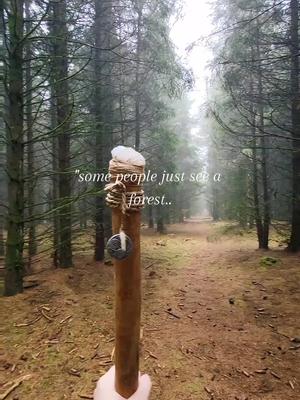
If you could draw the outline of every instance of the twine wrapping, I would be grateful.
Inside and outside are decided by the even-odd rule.
[[[144,206],[144,191],[142,190],[140,185],[141,179],[144,173],[144,166],[138,166],[112,159],[109,164],[109,171],[111,178],[111,183],[105,186],[105,191],[107,192],[106,201],[107,206],[114,208],[119,208],[122,212],[122,214],[132,211],[140,211]],[[127,191],[128,187],[130,187],[131,191]]]

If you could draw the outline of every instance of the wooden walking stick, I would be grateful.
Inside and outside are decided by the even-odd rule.
[[[107,243],[107,249],[114,259],[115,277],[115,389],[123,398],[128,398],[138,389],[139,367],[139,349],[140,327],[141,299],[140,241],[141,209],[144,203],[143,192],[140,185],[144,174],[145,159],[133,149],[119,146],[112,151],[113,157],[109,165],[109,170],[111,177],[111,183],[106,186],[107,195],[106,199],[107,205],[112,208],[112,227],[114,235]]]

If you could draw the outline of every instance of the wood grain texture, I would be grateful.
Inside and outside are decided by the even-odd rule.
[[[115,273],[115,356],[116,378],[115,384],[117,392],[125,398],[129,398],[137,389],[138,385],[139,363],[139,346],[140,326],[141,304],[141,281],[140,258],[140,228],[141,216],[139,211],[129,212],[129,215],[123,215],[123,230],[131,239],[133,243],[133,250],[131,254],[127,259],[120,261],[114,259]],[[121,211],[117,209],[112,209],[112,216],[113,234],[119,233],[122,217]]]

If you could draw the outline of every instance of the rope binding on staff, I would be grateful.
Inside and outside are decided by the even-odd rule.
[[[106,204],[112,208],[119,208],[122,212],[122,214],[132,211],[140,211],[144,206],[144,193],[139,183],[144,172],[144,166],[140,166],[127,163],[112,159],[109,164],[109,171],[112,182],[105,186],[105,191],[107,192],[106,199]],[[127,191],[130,186],[131,190]]]
[[[133,211],[138,211],[144,207],[144,192],[141,187],[141,183],[143,179],[145,160],[143,156],[130,147],[118,146],[112,150],[112,159],[109,164],[109,170],[111,182],[105,186],[106,196],[106,204],[110,207],[116,209],[120,209],[122,213],[120,229],[118,235],[114,235],[107,243],[107,248],[112,257],[121,260],[125,258],[130,254],[133,245],[131,239],[127,236],[123,230],[123,225],[126,215]]]

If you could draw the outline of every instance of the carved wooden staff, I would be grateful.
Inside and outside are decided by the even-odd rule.
[[[140,178],[144,172],[145,159],[133,149],[119,146],[112,151],[113,158],[110,162],[111,183],[106,188],[108,194],[106,199],[107,203],[112,209],[112,227],[114,235],[107,243],[108,250],[114,259],[115,278],[115,387],[117,392],[124,398],[128,398],[137,390],[139,374],[139,349],[141,302],[141,279],[140,256],[140,240],[141,210],[143,203],[143,192],[140,186]]]

